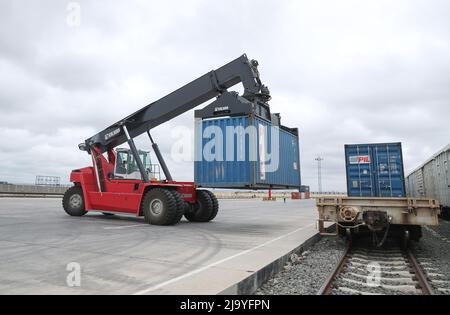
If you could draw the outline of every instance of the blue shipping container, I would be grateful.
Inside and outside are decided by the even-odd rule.
[[[347,192],[350,197],[406,197],[404,170],[401,143],[388,143],[386,144],[365,144],[345,145],[347,180]]]
[[[198,187],[216,188],[253,189],[263,189],[272,188],[276,189],[299,188],[301,184],[300,176],[299,147],[298,135],[282,127],[271,127],[271,123],[254,115],[236,117],[228,117],[216,119],[196,119],[195,141],[196,145],[195,154],[195,182]]]

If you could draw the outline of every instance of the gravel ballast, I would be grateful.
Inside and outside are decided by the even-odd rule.
[[[292,255],[289,262],[282,271],[262,285],[255,294],[260,295],[315,295],[319,290],[335,267],[344,250],[345,246],[343,239],[330,237],[332,238],[323,238],[308,250],[298,255]],[[446,221],[441,221],[439,226],[435,227],[423,227],[423,236],[420,242],[412,242],[411,248],[418,261],[428,274],[433,288],[436,294],[450,294],[450,222]]]
[[[450,222],[446,221],[441,221],[439,226],[433,227],[423,227],[423,237],[419,243],[413,244],[412,249],[423,269],[427,272],[434,290],[436,294],[441,294],[450,295]]]
[[[323,238],[308,250],[298,255],[292,255],[289,262],[281,272],[261,286],[261,288],[254,294],[261,295],[315,295],[319,290],[331,272],[332,272],[343,253],[345,246],[344,242],[339,238],[331,237],[333,238]]]

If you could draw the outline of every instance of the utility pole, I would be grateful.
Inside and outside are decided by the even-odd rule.
[[[322,192],[322,161],[325,160],[321,157],[319,156],[315,159],[318,163],[318,193],[321,194]]]

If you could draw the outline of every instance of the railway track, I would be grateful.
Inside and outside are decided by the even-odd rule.
[[[385,249],[372,249],[362,246],[357,246],[349,243],[336,267],[318,293],[320,295],[433,295],[434,291],[426,273],[414,255],[409,249],[403,250],[399,247],[389,247]],[[428,271],[435,271],[432,266],[427,265]]]

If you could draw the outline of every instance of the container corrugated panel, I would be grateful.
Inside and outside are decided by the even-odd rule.
[[[416,198],[432,198],[438,200],[443,207],[450,208],[450,144],[434,155],[422,165],[410,174],[407,178],[408,196]]]
[[[401,143],[387,143],[383,144],[363,144],[345,145],[346,166],[347,176],[347,192],[350,197],[406,197],[402,150]]]
[[[196,119],[196,140],[195,182],[198,187],[217,188],[251,188],[256,189],[275,188],[300,188],[300,183],[299,143],[298,136],[283,129],[272,130],[271,124],[267,121],[252,115],[239,117],[228,117],[217,119]]]

